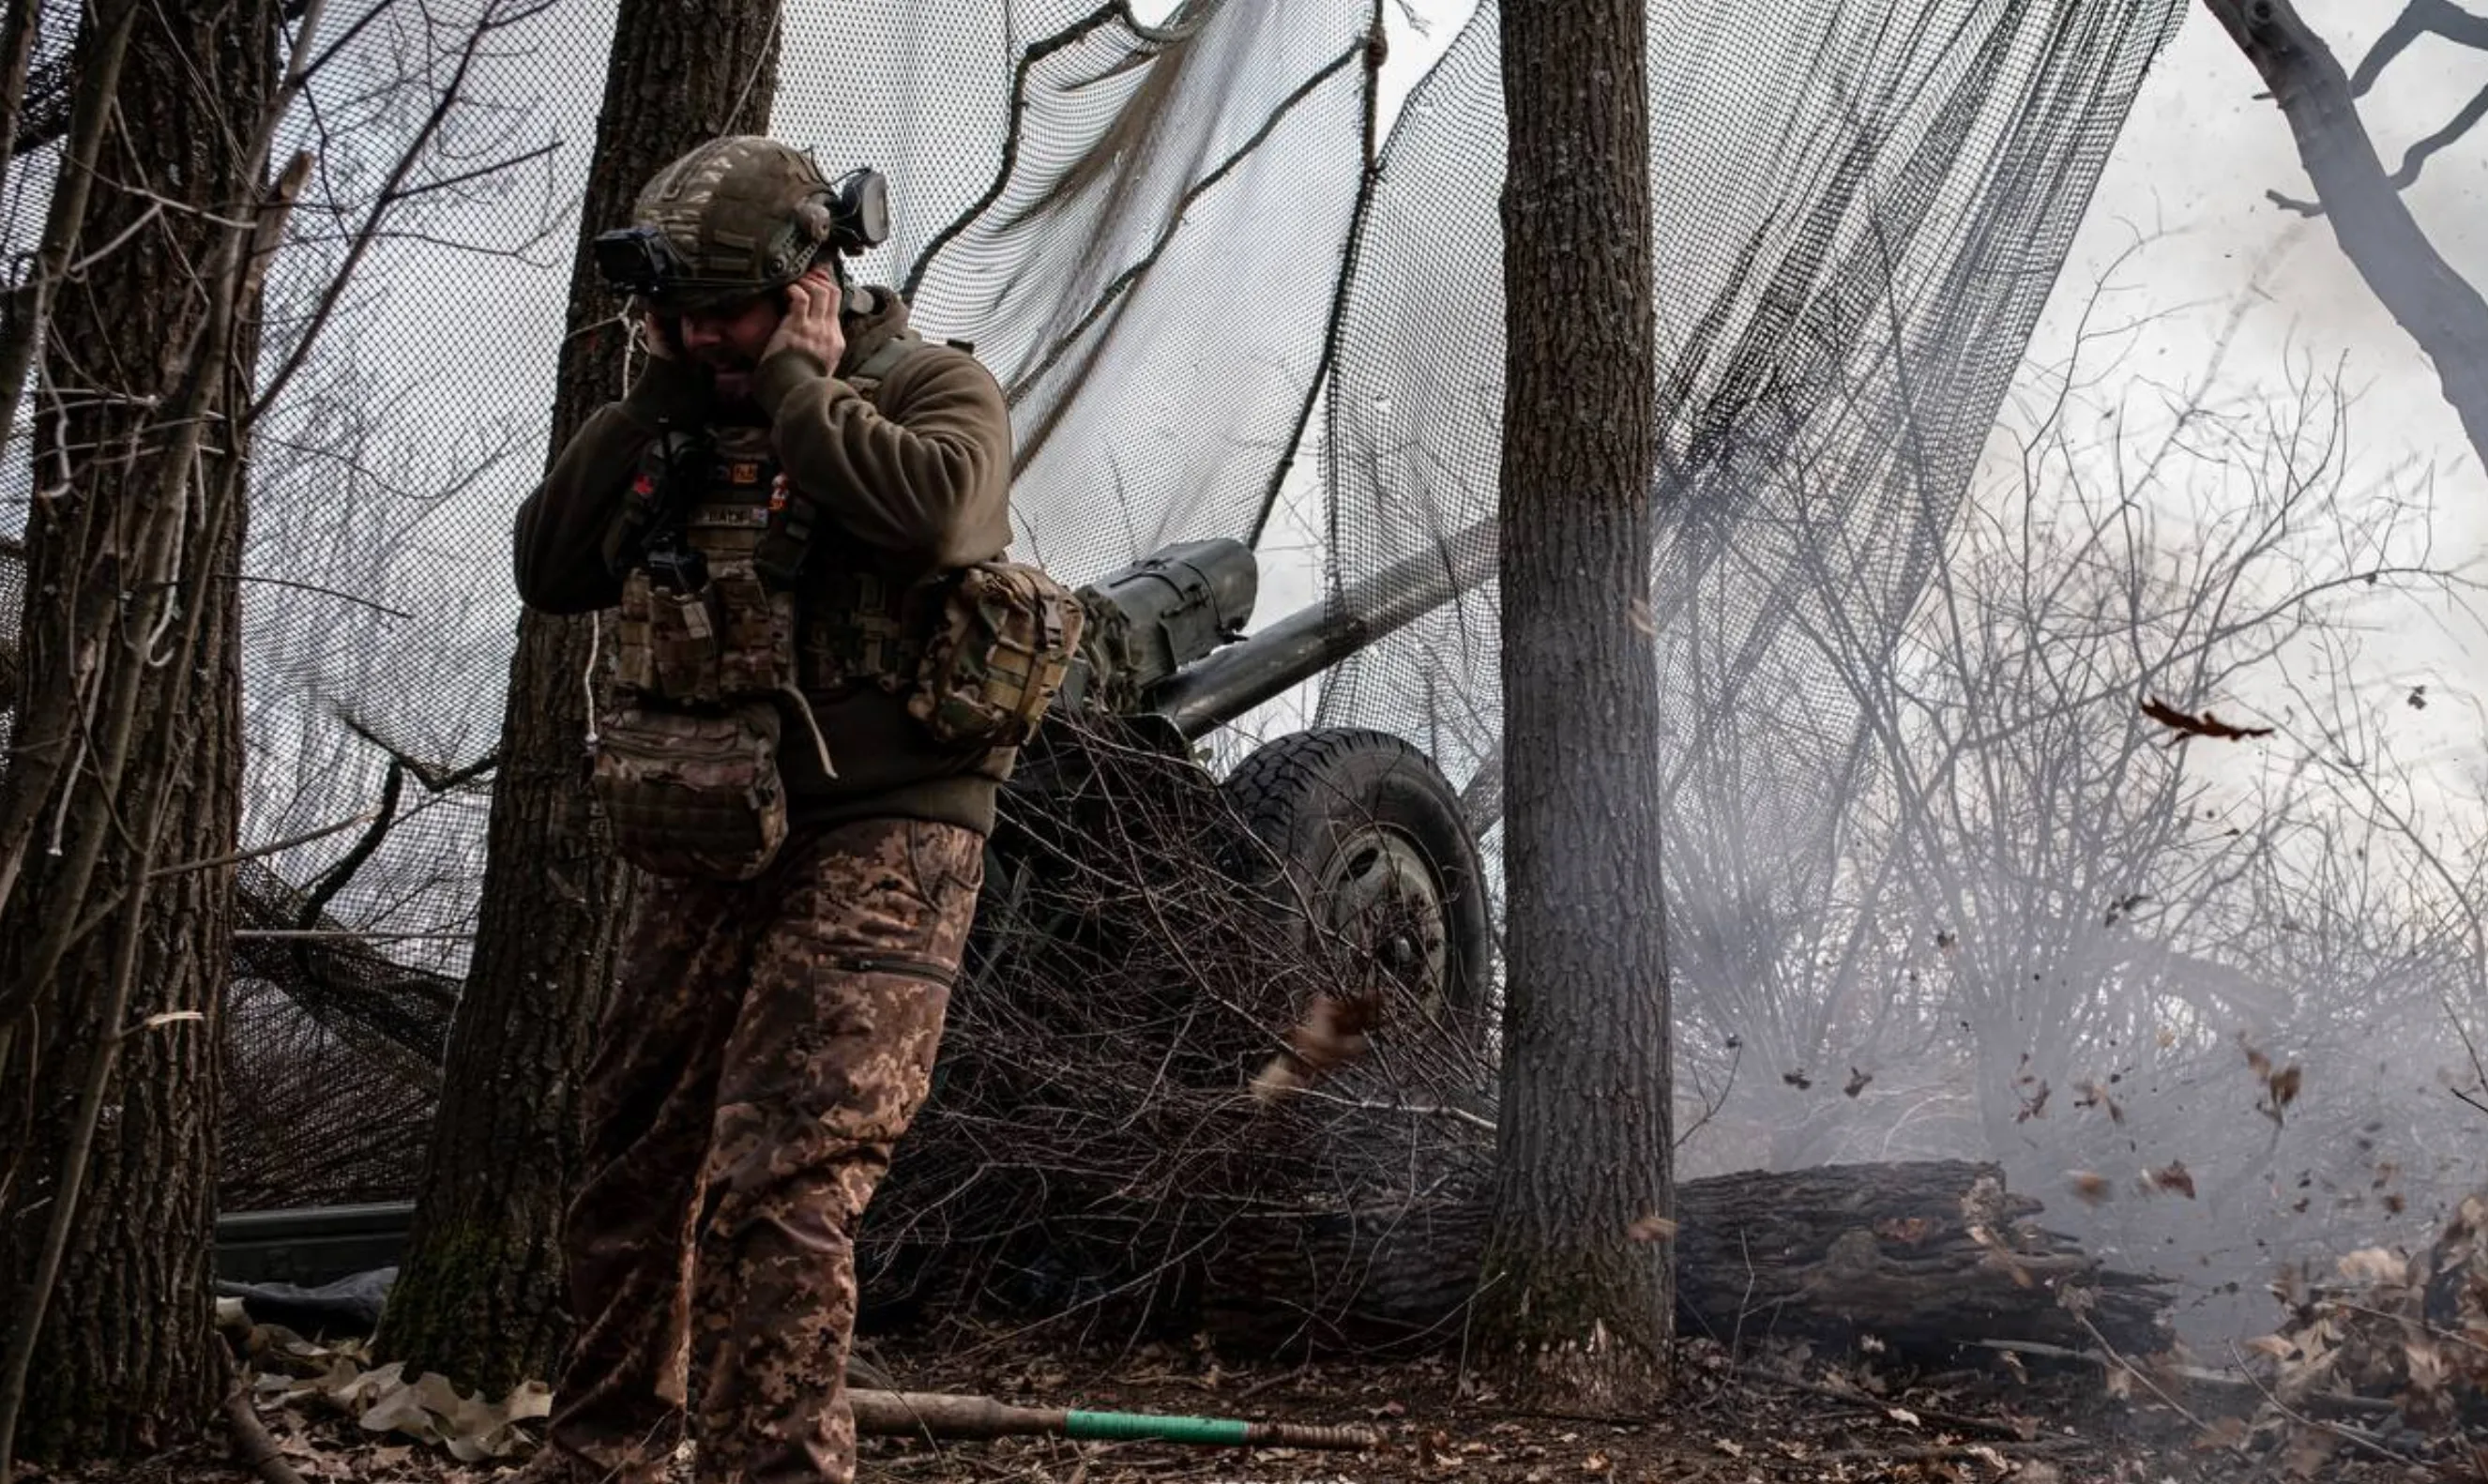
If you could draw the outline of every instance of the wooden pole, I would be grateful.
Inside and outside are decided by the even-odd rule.
[[[1202,1445],[1276,1446],[1315,1449],[1369,1449],[1379,1442],[1371,1429],[1355,1425],[1335,1426],[1014,1406],[986,1396],[852,1388],[846,1394],[858,1432],[863,1434],[988,1439],[1013,1435],[1053,1434],[1079,1440],[1153,1441]]]

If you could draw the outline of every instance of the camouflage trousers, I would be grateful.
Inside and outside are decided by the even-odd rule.
[[[855,1441],[842,1383],[858,1301],[851,1234],[923,1099],[983,874],[981,836],[961,826],[872,819],[793,840],[758,880],[736,883],[652,880],[636,906],[615,998],[601,1027],[585,1091],[586,1185],[568,1214],[565,1241],[576,1337],[556,1391],[547,1454],[530,1472],[550,1479],[658,1481],[687,1426],[696,1441],[696,1478],[721,1484],[842,1484],[854,1474]]]

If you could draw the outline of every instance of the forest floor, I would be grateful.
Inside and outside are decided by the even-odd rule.
[[[2382,1403],[2284,1411],[2250,1386],[2187,1385],[2164,1374],[2064,1367],[2035,1374],[2008,1361],[1913,1377],[1861,1356],[1827,1361],[1791,1354],[1735,1359],[1708,1342],[1683,1346],[1677,1396],[1653,1418],[1627,1424],[1513,1413],[1490,1395],[1462,1395],[1452,1362],[1250,1364],[1183,1346],[1083,1351],[993,1330],[867,1339],[859,1354],[905,1389],[976,1393],[1018,1404],[1367,1427],[1378,1445],[1355,1450],[1183,1446],[1025,1437],[987,1441],[864,1439],[860,1479],[877,1484],[1311,1484],[1315,1481],[1424,1481],[1428,1484],[2226,1484],[2250,1480],[2322,1480],[2329,1484],[2440,1481],[2488,1484],[2488,1433],[2409,1432]],[[287,1404],[270,1393],[259,1408],[284,1461],[303,1479],[396,1484],[504,1484],[518,1472],[515,1455],[463,1463],[441,1444],[360,1424],[311,1397]],[[221,1435],[145,1464],[18,1474],[20,1484],[229,1484],[253,1478]],[[526,1420],[500,1435],[534,1437],[542,1422]]]

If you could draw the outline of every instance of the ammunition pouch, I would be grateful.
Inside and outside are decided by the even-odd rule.
[[[770,587],[748,564],[719,565],[700,588],[688,592],[660,583],[646,569],[634,570],[624,579],[614,677],[624,689],[675,704],[711,707],[739,697],[778,693],[796,680],[795,611],[792,595]]]
[[[977,741],[993,746],[1018,746],[1032,736],[1059,693],[1079,643],[1086,613],[1075,595],[1037,568],[997,560],[947,573],[927,581],[931,621],[907,708],[944,744]]]
[[[848,568],[817,574],[809,585],[798,648],[802,684],[806,692],[836,698],[867,686],[897,695],[912,677],[921,647],[913,600],[915,586],[881,572]]]
[[[712,712],[624,704],[605,717],[594,758],[593,786],[623,857],[655,876],[740,881],[758,875],[775,857],[787,833],[787,802],[778,762],[780,717],[774,699],[758,699]]]
[[[1010,747],[1025,743],[1058,696],[1081,637],[1085,612],[1074,594],[1037,568],[1003,561],[990,561],[933,574],[902,588],[876,574],[848,571],[825,579],[802,628],[802,679],[806,691],[834,697],[868,686],[905,698],[907,709],[937,744]]]

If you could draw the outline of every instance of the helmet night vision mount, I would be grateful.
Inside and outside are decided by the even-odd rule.
[[[591,242],[597,270],[610,290],[660,304],[693,298],[716,301],[778,289],[800,277],[824,252],[853,257],[884,242],[889,233],[888,184],[883,174],[861,166],[826,185],[816,185],[781,215],[767,238],[764,263],[784,267],[762,278],[740,273],[718,274],[715,266],[692,262],[665,227],[646,222],[599,234]]]

